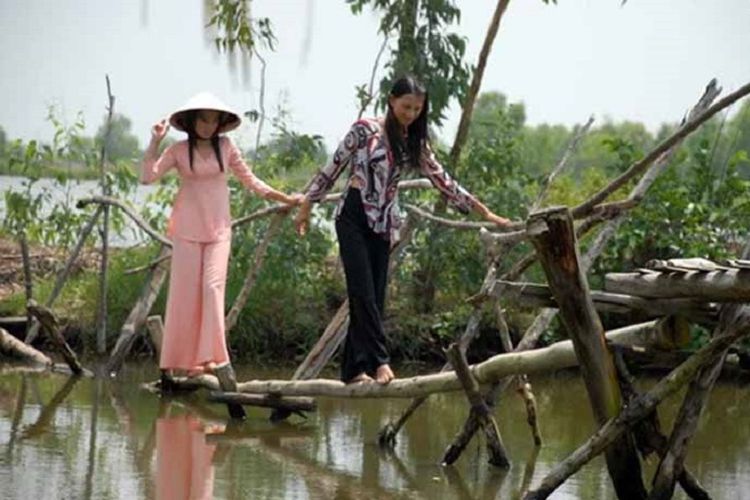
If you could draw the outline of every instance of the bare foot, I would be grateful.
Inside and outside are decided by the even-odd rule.
[[[187,378],[192,378],[197,377],[204,374],[205,372],[204,368],[200,366],[199,366],[186,370],[185,374]]]
[[[375,379],[377,383],[382,384],[387,384],[395,378],[395,375],[388,364],[383,364],[378,367],[376,371],[376,375]]]
[[[364,372],[362,372],[348,381],[347,384],[368,383],[372,382],[375,380],[374,379]]]

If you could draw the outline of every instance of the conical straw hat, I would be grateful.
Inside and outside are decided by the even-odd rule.
[[[241,120],[237,112],[232,109],[211,93],[207,92],[202,92],[193,96],[182,106],[170,115],[169,122],[176,130],[185,131],[185,112],[203,109],[220,111],[226,114],[224,119],[225,121],[216,132],[219,133],[224,133],[232,130],[240,126]]]

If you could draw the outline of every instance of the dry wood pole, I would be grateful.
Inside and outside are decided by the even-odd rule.
[[[535,397],[528,378],[525,374],[515,377],[517,393],[521,396],[525,404],[527,415],[527,422],[532,432],[532,436],[535,446],[538,447],[542,445],[542,439],[537,417],[538,411]],[[509,328],[506,321],[504,311],[497,300],[494,305],[496,323],[504,352],[512,352],[514,349],[510,335]],[[491,408],[494,408],[494,401],[489,403]]]
[[[102,243],[97,322],[97,351],[101,356],[106,350],[107,316],[107,281],[109,230],[109,206],[104,206],[102,224],[100,231]],[[115,99],[111,92],[109,76],[105,74],[108,98],[107,117],[104,136],[101,147],[100,162],[100,185],[103,196],[108,196],[110,191],[105,171],[109,145],[112,119],[114,111]]]
[[[82,248],[85,241],[91,232],[102,211],[102,207],[98,207],[92,215],[88,222],[84,226],[79,234],[79,238],[63,269],[58,275],[51,293],[45,304],[46,307],[52,307],[69,275],[73,264],[77,258]],[[31,344],[39,333],[39,322],[33,322],[28,331],[24,343]]]
[[[37,304],[32,300],[27,306],[28,311],[40,322],[42,328],[46,331],[53,343],[75,375],[80,375],[84,374],[84,369],[81,365],[75,353],[66,342],[60,331],[60,325],[54,313],[48,308]]]
[[[33,365],[39,365],[47,367],[51,367],[53,363],[51,359],[43,353],[19,340],[2,328],[0,328],[0,353],[5,356],[22,360]]]
[[[750,310],[746,307],[731,317],[726,319],[727,329],[723,334],[715,337],[705,346],[672,371],[649,390],[636,398],[617,416],[609,420],[575,451],[551,470],[536,489],[528,492],[523,500],[538,500],[546,498],[567,479],[593,458],[606,449],[622,435],[630,430],[631,426],[647,416],[666,398],[676,393],[685,385],[695,378],[698,372],[722,357],[732,345],[750,334]]]
[[[262,266],[268,247],[271,241],[277,233],[288,212],[277,212],[271,219],[265,233],[263,239],[256,248],[253,263],[249,266],[241,289],[225,320],[225,334],[228,335],[229,331],[233,328],[242,309],[245,305]]]
[[[33,299],[33,284],[28,242],[25,230],[21,229],[19,236],[19,243],[21,251],[23,265],[24,281],[26,303]],[[32,316],[27,311],[26,322],[26,331],[27,333],[32,324]]]
[[[644,172],[653,162],[657,160],[666,152],[670,151],[688,135],[721,110],[728,107],[750,93],[750,82],[731,93],[703,111],[697,113],[684,122],[673,134],[664,140],[647,154],[633,164],[617,178],[583,203],[572,209],[573,216],[578,218],[582,215],[591,213],[595,206],[602,202],[636,176]]]
[[[146,320],[146,326],[149,333],[149,337],[154,348],[155,352],[155,356],[157,360],[160,359],[163,336],[163,328],[164,328],[161,316],[155,315],[153,316],[149,316]]]
[[[140,295],[124,323],[117,341],[111,353],[107,366],[107,373],[114,375],[118,372],[139,333],[143,328],[150,310],[158,295],[166,279],[169,269],[169,260],[160,260],[159,264],[151,270],[146,280]],[[165,256],[169,252],[167,248],[161,247],[160,256]]]
[[[489,408],[485,402],[479,390],[479,385],[472,375],[464,354],[455,342],[446,352],[446,356],[449,360],[464,390],[473,411],[477,413],[486,437],[489,456],[489,463],[499,467],[508,468],[510,464],[495,421]]]
[[[588,284],[579,264],[578,249],[574,231],[572,214],[568,208],[553,208],[531,214],[527,223],[527,230],[546,275],[549,284],[559,306],[561,320],[573,342],[596,421],[601,425],[619,413],[622,404],[616,372],[611,355],[604,343],[603,328],[591,300]],[[641,478],[641,467],[632,436],[626,434],[610,445],[606,452],[607,465],[618,497],[625,499],[646,499],[646,491]]]
[[[613,293],[594,290],[590,290],[591,295],[596,311],[626,314],[636,311],[656,317],[671,315],[680,315],[692,322],[713,325],[718,321],[718,306],[698,299],[688,298],[676,298],[650,299],[619,293]],[[548,286],[534,283],[527,283],[499,280],[494,283],[491,293],[496,296],[501,296],[508,301],[529,306],[552,308],[557,308],[557,304]]]

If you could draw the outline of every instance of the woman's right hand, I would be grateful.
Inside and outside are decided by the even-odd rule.
[[[152,140],[158,143],[164,138],[169,130],[170,126],[166,119],[163,119],[153,125],[151,130]]]
[[[297,233],[301,236],[305,236],[308,228],[311,209],[311,203],[309,199],[305,197],[299,205],[299,209],[295,217],[294,222],[296,229]]]

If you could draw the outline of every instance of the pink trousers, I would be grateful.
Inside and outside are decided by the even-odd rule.
[[[221,364],[229,361],[225,337],[224,306],[228,259],[231,245],[231,240],[212,242],[195,242],[174,238],[163,342],[160,361],[160,369],[192,369],[209,362]]]

